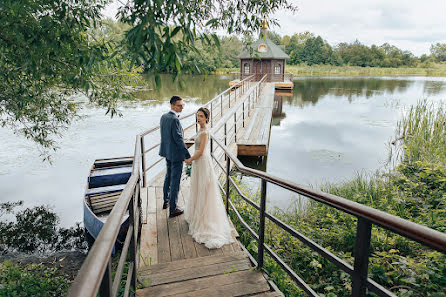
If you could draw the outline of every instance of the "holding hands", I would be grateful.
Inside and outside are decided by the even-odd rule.
[[[192,161],[192,158],[187,158],[189,159],[185,159],[185,163],[189,165],[191,165]]]

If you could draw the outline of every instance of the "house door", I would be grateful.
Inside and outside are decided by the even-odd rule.
[[[261,80],[264,75],[269,73],[270,63],[270,61],[256,61],[255,63],[255,67],[256,81],[257,81]]]

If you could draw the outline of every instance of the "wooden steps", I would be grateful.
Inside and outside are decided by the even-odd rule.
[[[229,255],[222,255],[210,256],[153,265],[150,267],[145,267],[139,270],[138,277],[139,282],[147,285],[147,288],[137,290],[136,296],[249,296],[282,296],[280,292],[271,291],[270,287],[262,272],[252,269],[251,264],[246,254],[240,252],[236,252]]]
[[[137,290],[136,296],[263,296],[270,297],[283,295],[263,272],[254,269],[249,259],[248,253],[243,251],[237,239],[238,235],[234,228],[233,235],[234,243],[222,247],[218,249],[208,249],[202,244],[196,243],[188,232],[188,224],[183,215],[173,218],[169,218],[167,209],[162,209],[163,199],[163,185],[165,170],[150,179],[147,187],[141,189],[142,225],[137,276],[141,288]],[[256,138],[269,142],[269,131],[271,123],[271,114],[274,97],[274,84],[267,84],[262,93],[266,90],[269,95],[262,95],[258,102],[259,109],[257,117],[262,119],[260,128],[258,122],[252,120],[256,107],[251,110],[250,117],[245,117],[246,122],[244,128],[241,124],[237,126],[237,141],[252,136],[248,131],[257,131]],[[189,178],[183,175],[178,198],[178,207],[183,208],[188,199],[190,189]],[[233,153],[237,153],[237,145],[233,132],[230,127],[228,134],[228,147]],[[214,109],[214,128],[218,121],[223,120],[229,106],[223,106],[224,115],[218,114],[219,106]],[[216,158],[225,166],[223,151],[214,146]],[[195,133],[195,127],[191,126],[184,131],[185,139],[191,138]],[[215,136],[223,140],[223,128]],[[220,167],[214,163],[217,175],[221,173]],[[264,132],[259,131],[264,127],[268,127]],[[235,100],[231,107],[236,106]]]

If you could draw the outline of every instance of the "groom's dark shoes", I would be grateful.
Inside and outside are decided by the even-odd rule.
[[[169,202],[164,202],[163,205],[163,209],[165,209],[169,206]]]
[[[172,212],[171,211],[169,217],[175,217],[180,215],[183,214],[183,210],[177,208],[177,209]]]

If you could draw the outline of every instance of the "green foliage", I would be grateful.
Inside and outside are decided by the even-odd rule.
[[[0,296],[9,297],[14,297],[18,296],[25,297],[36,297],[65,296],[69,287],[69,282],[65,277],[60,274],[56,268],[49,268],[42,264],[30,264],[23,268],[8,262],[4,262],[0,264]]]
[[[1,2],[0,11],[0,90],[0,124],[8,127],[41,145],[44,157],[48,157],[48,149],[55,149],[54,136],[58,136],[71,122],[76,115],[76,104],[69,97],[81,93],[87,96],[91,101],[107,108],[107,112],[113,116],[116,112],[116,103],[118,99],[127,98],[128,94],[124,87],[129,79],[121,80],[129,71],[120,66],[120,58],[113,52],[114,42],[96,39],[93,30],[99,26],[100,12],[108,1],[104,0],[89,1],[85,0],[74,1],[64,0],[7,0]]]
[[[249,1],[238,0],[232,1],[182,1],[176,0],[174,1],[133,1],[122,7],[119,13],[122,21],[133,26],[126,34],[127,47],[132,50],[132,62],[137,65],[143,65],[148,73],[155,76],[155,81],[159,81],[158,73],[166,69],[176,74],[182,71],[187,56],[194,52],[197,56],[201,54],[196,44],[198,40],[203,47],[219,45],[219,39],[216,34],[208,32],[223,29],[229,34],[236,33],[245,33],[256,31],[260,28],[264,14],[274,13],[279,9],[296,10],[295,6],[291,4],[289,0]],[[194,64],[195,68],[201,70],[199,64]],[[277,23],[273,18],[270,23]]]
[[[322,187],[323,191],[375,208],[442,232],[446,232],[446,158],[444,141],[446,141],[445,119],[446,113],[445,108],[431,105],[426,102],[420,102],[412,108],[398,124],[397,135],[402,143],[398,149],[404,150],[399,156],[397,166],[388,172],[369,176],[360,174],[352,180],[338,185],[328,184]],[[369,277],[399,296],[446,296],[446,255],[432,250],[422,245],[379,227],[373,226],[371,238],[371,253],[369,259]],[[320,203],[311,200],[303,207],[295,206],[286,210],[274,210],[273,215],[352,265],[355,240],[357,218]],[[267,220],[265,228],[266,243],[306,282],[321,296],[351,296],[351,277],[342,271],[278,227]],[[286,296],[304,296],[289,279],[281,268],[267,257],[265,269]],[[256,231],[259,225],[258,211],[237,196],[235,190],[231,188],[231,197],[244,220]],[[255,256],[257,252],[257,243],[241,225],[235,216],[231,214],[242,241]],[[254,195],[248,192],[247,197],[253,197],[258,203],[259,193]]]
[[[440,44],[442,43],[438,43],[431,45],[431,46],[430,50],[432,55],[436,60],[438,62],[446,62],[446,43]]]

